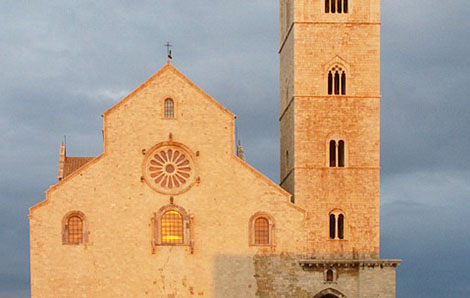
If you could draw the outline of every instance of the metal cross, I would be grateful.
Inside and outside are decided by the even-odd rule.
[[[171,58],[171,52],[170,48],[173,46],[168,42],[164,45],[167,49],[167,56],[170,60]]]

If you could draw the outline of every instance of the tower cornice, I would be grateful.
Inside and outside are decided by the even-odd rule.
[[[295,25],[348,25],[346,26],[355,25],[374,25],[381,26],[381,22],[324,22],[304,21],[296,21],[291,23],[285,35],[283,36],[282,41],[280,47],[278,51],[278,54],[280,54],[287,40],[291,33],[294,26]]]

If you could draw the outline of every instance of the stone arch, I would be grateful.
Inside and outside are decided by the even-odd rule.
[[[333,132],[329,134],[325,140],[325,166],[328,167],[340,168],[344,168],[348,166],[349,158],[348,152],[349,150],[349,143],[347,138],[345,134]]]
[[[341,209],[337,208],[335,208],[329,212],[328,216],[329,226],[328,224],[329,229],[329,233],[330,239],[343,240],[345,239],[345,232],[347,229],[345,224],[346,216],[345,212]]]
[[[336,55],[329,61],[323,65],[324,87],[325,94],[332,95],[346,95],[351,93],[347,90],[350,90],[351,74],[350,70],[351,68],[348,62],[344,59],[338,55]],[[341,76],[338,79],[338,93],[335,93],[333,89],[331,94],[329,91],[330,87],[329,88],[330,80],[330,74],[333,75],[331,71],[335,68],[341,68],[341,71],[337,73]],[[331,85],[335,80],[332,76],[331,81]],[[331,88],[336,88],[332,84]],[[342,77],[344,73],[344,78]]]
[[[275,245],[274,240],[274,233],[275,223],[274,219],[269,213],[263,212],[257,212],[251,216],[249,220],[249,245],[252,246],[271,246]],[[256,220],[260,219],[262,218],[268,221],[268,243],[258,244],[255,241],[255,226]]]
[[[328,288],[324,290],[312,297],[314,298],[346,298],[346,296],[337,290],[336,290],[332,288]]]
[[[153,233],[152,247],[154,253],[155,250],[155,246],[192,246],[191,235],[191,217],[184,208],[173,204],[169,204],[160,208],[154,215],[152,219],[154,229]],[[182,232],[182,241],[177,243],[172,243],[166,242],[162,240],[163,233],[162,232],[162,217],[169,212],[175,212],[180,216]]]
[[[86,244],[88,241],[87,219],[84,213],[80,211],[69,211],[62,219],[62,243],[64,244],[68,244],[77,245]],[[75,241],[70,241],[69,236],[69,220],[73,217],[77,218],[80,220],[81,224],[81,236],[79,240]]]

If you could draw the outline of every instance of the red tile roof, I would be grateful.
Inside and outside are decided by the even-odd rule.
[[[80,168],[93,159],[95,158],[93,157],[65,157],[64,169],[63,174],[63,178],[64,178],[71,174]]]

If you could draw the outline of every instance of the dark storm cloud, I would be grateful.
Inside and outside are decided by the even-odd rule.
[[[59,143],[66,134],[69,155],[98,155],[102,149],[101,131],[102,123],[101,114],[157,71],[165,62],[164,42],[169,41],[173,44],[174,65],[212,96],[237,115],[238,135],[244,145],[248,161],[272,179],[278,181],[279,138],[278,47],[278,4],[268,1],[158,1],[63,1],[5,1],[0,4],[1,27],[0,76],[0,190],[0,297],[26,297],[29,292],[29,256],[27,208],[43,199],[45,189],[56,181]],[[402,1],[382,0],[382,174],[382,253],[383,257],[404,258],[404,264],[398,269],[398,297],[435,297],[464,296],[468,293],[469,259],[463,257],[470,243],[469,230],[461,224],[470,206],[468,182],[470,161],[466,154],[470,144],[468,118],[470,111],[467,90],[469,71],[469,9],[466,1]]]
[[[400,3],[392,1],[383,1],[382,52],[382,91],[383,95],[382,106],[382,140],[383,168],[386,173],[400,173],[426,169],[431,170],[470,169],[470,159],[465,157],[467,149],[470,145],[470,127],[468,119],[470,112],[470,104],[466,87],[468,83],[470,42],[468,36],[469,23],[468,18],[469,9],[466,1],[454,1],[447,3],[439,1],[409,1]]]

